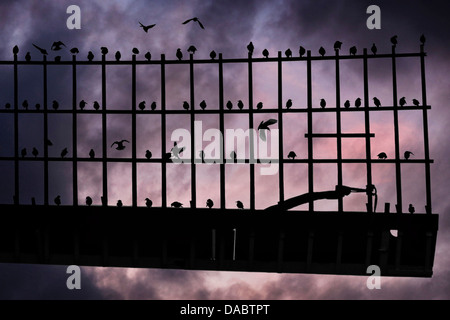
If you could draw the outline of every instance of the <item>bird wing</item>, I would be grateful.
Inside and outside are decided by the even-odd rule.
[[[265,127],[266,126],[272,125],[277,123],[277,120],[275,119],[270,119],[264,122]],[[268,129],[270,130],[269,127]]]
[[[121,143],[125,142],[129,143],[129,141],[124,139],[125,140],[121,140]]]
[[[200,20],[197,19],[197,21],[199,25],[202,29],[205,29],[203,25],[200,21]]]
[[[265,132],[266,128],[265,128],[261,130],[259,128],[259,131],[260,137],[262,141],[266,141],[266,134]]]
[[[145,26],[140,22],[139,21],[140,27],[144,28]]]
[[[182,24],[186,24],[194,19],[195,18],[190,18],[192,19],[189,19],[183,22]]]
[[[118,141],[116,141],[112,143],[111,147],[112,147],[116,144],[118,144]]]

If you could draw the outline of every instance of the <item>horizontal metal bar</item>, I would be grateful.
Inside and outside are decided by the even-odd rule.
[[[309,135],[307,132],[305,135],[305,138],[308,138],[310,136],[316,138],[335,138],[339,137],[346,138],[364,138],[368,136],[371,137],[375,137],[375,134],[373,133],[368,134],[362,133],[342,133],[338,134],[334,133],[316,133]]]

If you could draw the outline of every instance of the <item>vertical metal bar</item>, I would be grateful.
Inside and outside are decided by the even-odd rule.
[[[225,209],[226,204],[225,187],[226,183],[225,168],[225,145],[224,140],[225,136],[224,119],[224,105],[223,82],[223,70],[222,53],[219,53],[219,123],[220,129],[222,136],[220,155],[221,162],[220,163],[220,208]]]
[[[252,59],[252,55],[249,51],[248,56],[248,79],[249,101],[249,133],[250,131],[249,140],[249,151],[250,173],[250,210],[255,210],[255,171],[254,164],[255,160],[254,153],[254,138],[253,131],[254,127],[253,118],[253,78]]]
[[[370,122],[369,99],[368,73],[367,48],[364,48],[363,57],[364,96],[364,106],[365,128],[365,136],[366,158],[366,162],[367,186],[372,186],[372,172],[371,153]],[[368,191],[367,198],[367,209],[370,214],[373,206],[372,203],[372,197]]]
[[[308,191],[311,195],[314,191],[313,170],[313,122],[312,115],[313,117],[312,106],[312,83],[311,60],[311,52],[309,49],[307,52],[307,107],[308,111],[307,113],[308,117],[307,121],[308,123]],[[313,200],[309,200],[309,211],[312,212],[314,211],[314,204]]]
[[[423,116],[424,145],[425,168],[426,190],[426,214],[432,214],[431,189],[431,180],[430,161],[429,147],[428,124],[428,118],[426,106],[427,106],[426,82],[425,71],[425,56],[424,47],[423,43],[420,47],[421,54],[420,58],[421,68],[421,74],[422,94]]]
[[[284,163],[283,140],[283,106],[282,83],[282,55],[281,51],[278,51],[278,127],[279,139],[278,143],[279,151],[278,149],[279,157],[279,165],[278,163],[279,169],[278,173],[279,181],[279,202],[282,203],[284,202]]]
[[[49,205],[49,176],[48,147],[47,143],[48,137],[48,112],[47,114],[48,109],[47,100],[48,100],[47,93],[47,59],[46,55],[43,55],[43,96],[44,102],[43,100],[44,120],[44,205]]]
[[[335,51],[336,56],[335,60],[336,84],[336,119],[337,141],[337,185],[341,187],[343,183],[342,170],[342,147],[341,126],[341,122],[340,99],[340,70],[339,51],[337,48]],[[338,200],[338,212],[343,212],[343,199],[341,196]]]
[[[393,92],[393,99],[394,127],[395,153],[396,180],[397,203],[398,213],[402,213],[402,196],[401,173],[400,159],[399,136],[399,124],[398,115],[397,92],[397,82],[396,71],[395,44],[392,48],[392,70]]]
[[[195,147],[195,104],[195,100],[194,93],[195,95],[194,84],[194,68],[193,55],[191,52],[190,57],[190,104],[191,108],[190,121],[191,143],[191,208],[196,208],[196,178]]]
[[[73,160],[72,166],[73,186],[73,206],[78,206],[78,195],[77,164],[78,157],[77,148],[77,114],[76,109],[77,105],[76,100],[77,102],[77,83],[76,60],[76,55],[73,55],[72,60],[73,64],[72,65],[72,111],[73,109],[72,118],[72,138]]]
[[[108,205],[108,195],[107,162],[107,125],[106,102],[106,56],[104,53],[102,56],[102,66],[101,64],[102,70],[102,177],[103,199],[103,205],[106,206]]]
[[[161,197],[162,205],[161,203],[162,208],[167,208],[167,185],[166,181],[167,175],[167,165],[165,160],[166,148],[166,100],[165,77],[165,54],[161,54],[161,155],[162,159],[161,166],[161,184],[162,182],[161,191]]]
[[[19,131],[18,124],[19,126],[18,103],[18,73],[17,54],[14,54],[14,204],[17,205],[19,204],[19,189],[20,191],[19,184]]]
[[[137,141],[136,132],[136,56],[134,53],[132,56],[132,116],[132,137],[131,141],[132,145],[132,207],[137,207],[137,164],[136,160],[137,154],[136,139]]]

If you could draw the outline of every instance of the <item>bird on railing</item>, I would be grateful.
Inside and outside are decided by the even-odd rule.
[[[258,111],[259,110],[263,108],[263,103],[261,102],[259,102],[256,107],[257,107]]]
[[[117,207],[119,207],[119,208],[123,206],[123,204],[121,200],[119,199],[117,202]]]
[[[286,108],[289,109],[292,107],[293,103],[292,104],[292,99],[288,99],[286,103]]]
[[[357,98],[355,101],[355,107],[358,108],[361,106],[361,98]]]
[[[404,154],[405,159],[408,160],[412,154],[413,155],[414,155],[413,152],[409,151],[405,151]]]
[[[415,106],[419,106],[420,104],[420,103],[417,99],[413,99],[412,101]]]
[[[237,208],[242,209],[244,209],[244,206],[242,202],[238,200],[237,202],[236,200],[236,204]]]
[[[384,159],[382,160],[387,159],[387,154],[384,152],[382,152],[377,155],[379,159]]]
[[[114,141],[111,146],[111,148],[115,145],[117,145],[116,150],[124,150],[126,148],[124,144],[125,142],[129,143],[129,141],[124,139],[119,141]]]
[[[91,159],[95,158],[95,152],[92,148],[91,150],[90,148],[89,155]]]
[[[266,141],[266,130],[270,130],[269,126],[277,123],[277,120],[275,119],[270,119],[266,121],[261,121],[261,122],[258,127],[259,134],[261,139],[264,141]]]
[[[26,148],[24,148],[21,150],[21,155],[23,159],[27,154],[27,152]]]
[[[375,55],[377,54],[377,48],[375,44],[374,42],[371,48],[371,52]]]
[[[234,163],[235,163],[237,159],[237,155],[235,151],[231,151],[230,155],[230,159],[232,159]]]
[[[350,106],[350,101],[348,100],[347,99],[344,103],[344,107],[347,108],[351,107]]]
[[[104,56],[105,55],[109,52],[107,47],[101,47],[101,52]]]
[[[17,55],[19,51],[19,48],[16,44],[13,48],[13,54],[16,55]]]
[[[94,53],[93,55],[92,51],[89,51],[87,57],[88,61],[92,61],[94,58]]]
[[[67,148],[64,148],[61,153],[61,158],[64,158],[68,153],[68,152]]]
[[[82,111],[85,107],[87,103],[83,100],[82,99],[79,103],[79,106]]]
[[[182,24],[186,24],[192,21],[195,22],[197,22],[199,26],[203,29],[205,29],[204,26],[197,17],[193,17],[195,18],[191,18],[183,22]]]
[[[146,53],[144,56],[149,62],[151,59],[151,54],[149,51],[147,52]]]
[[[25,56],[25,60],[28,62],[31,61],[31,56],[30,52],[27,52]]]
[[[74,47],[75,48],[70,49],[70,52],[75,55],[79,53],[79,52],[78,48]]]
[[[233,106],[233,104],[229,99],[228,102],[227,101],[226,106],[228,110],[231,110]]]
[[[210,210],[212,208],[214,204],[213,200],[209,199],[207,199],[206,204],[206,208],[207,206]]]
[[[299,49],[299,56],[302,57],[304,57],[302,56],[306,53],[306,49],[304,47],[300,46]]]
[[[406,106],[407,101],[406,103],[406,98],[404,97],[402,97],[399,101],[400,106],[403,107],[405,104]]]
[[[183,205],[183,204],[177,201],[175,201],[171,203],[171,207],[177,208],[181,208]]]
[[[253,55],[254,50],[254,46],[252,42],[250,42],[247,46],[248,51],[250,55]]]
[[[424,45],[426,41],[426,38],[423,33],[420,38],[420,41],[422,45]]]
[[[152,206],[153,202],[149,198],[145,198],[145,203],[147,208],[153,207]]]
[[[353,47],[350,47],[349,51],[350,55],[351,55],[355,56],[357,52],[357,47],[355,46],[351,46]]]
[[[390,40],[393,46],[396,47],[397,43],[398,45],[397,35],[394,35]]]
[[[138,48],[134,47],[132,50],[132,53],[136,55],[138,55],[140,52]]]
[[[154,101],[153,101],[150,107],[152,109],[150,110],[155,110],[157,106],[156,102]]]
[[[6,103],[5,106],[6,109],[10,109],[11,108],[11,104],[10,103]]]
[[[265,48],[262,52],[263,56],[266,58],[268,58],[269,55],[269,51],[266,49]]]
[[[296,160],[295,159],[295,157],[297,157],[296,153],[294,151],[290,151],[288,155],[288,159]]]
[[[54,202],[57,206],[61,205],[61,199],[60,195],[59,195],[55,197]]]
[[[334,44],[334,49],[336,50],[340,50],[343,43],[340,41],[336,41]]]
[[[85,202],[87,206],[91,206],[93,202],[93,201],[91,197],[87,196],[85,200]]]
[[[179,158],[180,153],[182,153],[185,149],[185,147],[178,147],[177,143],[175,140],[174,145],[171,150],[172,153],[174,157]]]
[[[139,103],[138,107],[140,110],[144,110],[146,106],[145,107],[145,103],[147,102],[143,101]]]
[[[98,101],[94,101],[93,106],[93,107],[95,110],[99,110],[100,109],[100,105]]]
[[[115,57],[116,61],[120,61],[121,57],[121,55],[120,51],[118,51],[115,53]]]
[[[217,55],[215,51],[214,50],[210,52],[210,57],[213,61],[215,59]]]
[[[285,54],[287,58],[291,58],[292,56],[292,52],[290,48],[288,48],[285,52]]]
[[[180,48],[178,48],[176,53],[176,57],[179,58],[177,59],[181,61],[183,57],[183,55]]]
[[[198,50],[197,49],[194,45],[192,45],[187,49],[187,53],[188,52],[192,54],[196,54],[194,53]]]
[[[205,164],[205,153],[202,149],[199,153],[199,156],[203,164],[204,162]]]
[[[40,110],[41,106],[39,103],[36,103],[35,105],[35,109],[38,110]]]
[[[26,108],[24,109],[28,110],[28,106],[29,106],[27,99],[25,99],[22,104],[23,108]]]
[[[32,155],[36,158],[37,157],[39,153],[37,149],[34,147],[33,147],[32,151]]]
[[[238,100],[238,101],[237,105],[240,110],[242,110],[244,106],[243,102],[241,101],[243,100]]]
[[[54,62],[60,62],[61,60],[61,56],[55,56],[54,60],[56,61]]]
[[[56,41],[55,43],[54,41],[51,47],[51,50],[56,51],[58,51],[62,49],[62,46],[66,47],[66,45],[61,41]]]
[[[189,103],[186,101],[183,102],[183,107],[185,110],[189,110]]]
[[[152,155],[151,151],[150,150],[146,150],[145,155],[145,156],[148,160],[151,159]]]
[[[411,214],[415,213],[415,209],[413,205],[411,204],[409,204],[408,210],[410,214]]]
[[[202,100],[199,105],[202,110],[206,110],[205,109],[207,106],[206,102],[204,101],[206,100]]]
[[[373,100],[376,107],[380,107],[381,105],[381,104],[380,100],[376,97],[374,97]]]
[[[320,101],[320,106],[323,108],[327,107],[326,106],[326,100],[322,98]]]
[[[53,109],[56,110],[59,108],[59,103],[55,100],[53,100],[52,105]]]
[[[326,50],[321,46],[319,49],[319,53],[322,57],[326,54]]]
[[[172,153],[170,152],[168,152],[164,154],[163,160],[167,162],[171,162],[172,160],[171,161]]]
[[[40,53],[44,55],[48,55],[48,52],[45,50],[47,49],[41,48],[38,46],[34,44],[32,44],[36,49],[40,51]]]
[[[140,22],[139,23],[141,28],[147,33],[148,33],[148,30],[154,27],[155,25],[156,27],[156,24],[144,25]]]

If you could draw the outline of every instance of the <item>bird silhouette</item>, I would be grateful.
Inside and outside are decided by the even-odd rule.
[[[202,149],[199,153],[199,156],[203,164],[204,162],[205,164],[205,153]]]
[[[231,110],[233,106],[233,104],[229,99],[228,102],[227,101],[226,106],[228,110]]]
[[[117,207],[122,207],[123,205],[122,201],[120,200],[118,200],[117,203]]]
[[[10,109],[11,108],[11,104],[10,103],[6,103],[5,106],[6,109]]]
[[[336,41],[334,44],[334,49],[336,50],[340,50],[342,45],[342,42],[340,41]]]
[[[319,52],[319,53],[322,57],[326,54],[326,50],[322,47],[320,47]]]
[[[59,195],[55,197],[54,202],[57,206],[61,205],[61,199],[60,195]]]
[[[215,59],[217,55],[215,51],[214,50],[210,52],[210,57],[213,61]]]
[[[168,152],[164,154],[163,160],[166,161],[170,162],[171,161],[172,153],[170,152]]]
[[[104,56],[105,55],[109,52],[107,47],[101,47],[101,52]]]
[[[243,102],[241,101],[243,100],[238,100],[238,101],[237,105],[240,110],[242,110],[244,106]]]
[[[261,102],[259,102],[256,107],[257,107],[258,111],[259,110],[263,108],[263,103]]]
[[[61,56],[55,56],[54,60],[56,61],[54,62],[58,62],[61,61]]]
[[[87,57],[88,61],[92,61],[94,58],[94,53],[93,55],[92,51],[89,51]]]
[[[151,159],[152,155],[151,151],[147,150],[146,149],[145,156],[148,160]]]
[[[248,51],[250,55],[253,55],[254,50],[254,46],[252,42],[250,42],[247,46]]]
[[[304,57],[302,56],[306,53],[306,49],[304,47],[300,46],[299,49],[299,56],[302,57]]]
[[[344,104],[345,109],[346,108],[349,108],[350,106],[350,101],[348,100],[346,100]]]
[[[171,150],[172,153],[174,157],[178,158],[179,159],[180,152],[181,154],[185,149],[185,147],[178,147],[177,143],[175,140],[174,145]]]
[[[403,107],[407,102],[406,103],[406,98],[404,97],[402,97],[399,101],[400,106]]]
[[[357,98],[355,101],[355,107],[358,108],[361,106],[361,98]]]
[[[85,202],[87,206],[91,206],[93,202],[92,198],[88,196],[86,196],[85,201]]]
[[[377,48],[375,44],[374,42],[371,48],[372,53],[375,55],[377,54]]]
[[[140,110],[144,110],[146,106],[145,107],[145,103],[147,102],[143,101],[139,103],[138,107]]]
[[[179,58],[177,59],[181,61],[183,57],[183,55],[180,48],[178,48],[176,53],[176,57]]]
[[[25,108],[27,110],[29,105],[27,100],[25,99],[22,104],[23,108]]]
[[[266,58],[268,58],[269,55],[269,51],[266,49],[265,48],[262,52],[263,56]]]
[[[143,29],[147,34],[148,32],[148,30],[154,27],[157,24],[143,25],[140,21],[139,23],[141,28],[143,28]]]
[[[16,55],[17,55],[19,51],[19,48],[16,44],[13,48],[13,54]]]
[[[140,53],[138,52],[140,52],[138,48],[134,47],[132,50],[132,53],[136,55]]]
[[[380,100],[376,97],[373,98],[373,99],[375,106],[380,107],[381,105],[381,104]]]
[[[266,141],[266,130],[270,130],[269,126],[277,123],[277,120],[275,119],[270,119],[266,121],[261,121],[261,122],[258,127],[259,135],[260,133],[260,138],[264,141]]]
[[[414,153],[410,151],[405,151],[404,154],[405,159],[408,160],[412,154],[413,156],[414,154]]]
[[[25,60],[28,62],[31,61],[31,56],[30,52],[27,52],[25,56]]]
[[[95,158],[95,152],[92,148],[91,150],[90,148],[89,155],[91,159]]]
[[[75,55],[79,53],[79,52],[78,48],[74,47],[75,48],[70,49],[70,52]]]
[[[121,55],[120,51],[118,51],[115,53],[115,57],[116,61],[120,61],[121,57]]]
[[[189,110],[189,103],[186,101],[183,102],[183,107],[185,110]]]
[[[206,204],[207,207],[211,209],[213,207],[214,203],[211,199],[207,199]]]
[[[46,145],[49,146],[53,146],[53,144],[51,140],[49,139],[46,140]]]
[[[39,103],[35,103],[37,104],[35,106],[36,110],[40,110],[41,106]]]
[[[294,160],[295,158],[296,157],[297,157],[296,153],[294,151],[290,151],[288,155],[288,158]]]
[[[349,50],[350,55],[354,55],[352,56],[356,55],[357,51],[357,47],[356,46],[352,46]]]
[[[398,45],[397,35],[394,35],[390,40],[393,46],[396,47],[397,43]]]
[[[150,107],[152,109],[150,110],[155,110],[157,106],[156,102],[154,101],[153,101]]]
[[[67,148],[64,148],[61,153],[61,158],[64,158],[68,153],[68,152]]]
[[[323,108],[327,107],[326,106],[326,100],[322,98],[320,101],[320,106]]]
[[[40,51],[40,53],[44,55],[48,55],[48,52],[45,50],[47,49],[41,48],[38,46],[34,44],[32,44],[36,49]]]
[[[27,154],[27,152],[26,148],[24,148],[21,150],[21,155],[23,159]]]
[[[231,151],[230,155],[230,159],[234,160],[232,161],[235,162],[236,162],[237,158],[237,155],[235,151]]]
[[[426,41],[426,38],[423,33],[420,38],[420,41],[422,45],[424,45]]]
[[[124,139],[119,141],[114,141],[111,146],[111,148],[115,145],[117,145],[116,150],[124,150],[126,148],[124,144],[125,142],[129,143],[129,141]]]
[[[171,207],[178,208],[182,207],[183,205],[183,204],[177,201],[175,201],[171,203]]]
[[[36,158],[37,157],[39,153],[37,149],[34,147],[33,147],[32,151],[32,155]]]
[[[286,57],[288,58],[292,57],[292,52],[290,48],[288,48],[285,52]]]
[[[237,202],[236,200],[236,204],[237,208],[242,209],[244,209],[244,206],[242,202],[238,200]]]
[[[146,53],[144,56],[149,62],[151,59],[151,54],[149,51],[147,52]]]
[[[152,200],[148,199],[150,198],[145,198],[145,203],[147,208],[151,208],[153,203]]]
[[[53,100],[52,105],[53,109],[56,110],[59,108],[59,103],[55,100]]]
[[[58,51],[62,49],[62,46],[66,47],[66,46],[63,42],[59,41],[56,41],[55,43],[54,41],[51,47],[51,50],[56,51]]]
[[[195,17],[190,19],[189,19],[183,22],[182,24],[186,24],[192,21],[195,22],[197,22],[199,26],[203,29],[205,29],[204,26],[197,17]]]
[[[100,105],[98,101],[94,101],[93,106],[93,107],[95,110],[99,110],[100,109]]]
[[[291,99],[288,99],[286,103],[286,108],[289,109],[292,107],[292,103],[293,104]]]
[[[379,159],[384,159],[382,160],[387,159],[387,154],[384,152],[382,152],[377,155]]]
[[[187,49],[187,53],[188,52],[192,54],[196,54],[195,53],[197,50],[198,49],[194,46],[192,45]]]
[[[207,106],[206,102],[204,101],[206,100],[202,100],[200,103],[200,107],[202,110],[206,110],[205,109]]]
[[[412,101],[415,106],[419,106],[420,104],[420,103],[417,99],[413,99]]]
[[[413,205],[411,204],[409,204],[408,210],[410,214],[411,214],[415,213],[415,209]]]

